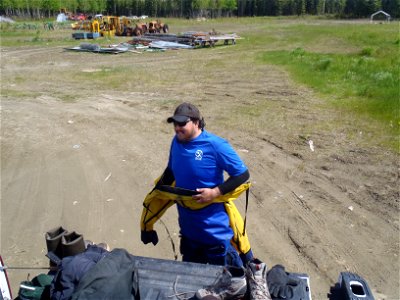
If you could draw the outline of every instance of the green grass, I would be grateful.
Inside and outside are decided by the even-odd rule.
[[[9,23],[0,23],[0,42],[1,46],[12,47],[17,47],[21,46],[25,47],[30,46],[63,46],[68,47],[77,45],[77,41],[72,38],[72,33],[74,33],[70,26],[71,22],[68,22],[60,24],[56,24],[53,19],[53,23],[56,27],[55,30],[49,30],[44,28],[44,21],[36,21]],[[97,40],[84,41],[86,42],[95,43],[99,41],[110,43],[118,43],[126,40],[126,37],[105,37]]]
[[[12,89],[8,89],[2,88],[1,90],[1,94],[4,95],[6,95],[7,97],[11,97],[22,98],[29,97],[33,98],[38,97],[42,94],[36,92],[32,93],[32,92],[21,91]]]
[[[292,17],[286,18],[256,17],[254,18],[221,18],[204,21],[177,19],[163,19],[169,26],[172,34],[187,31],[210,31],[214,29],[219,32],[228,33],[235,32],[242,37],[234,47],[224,47],[224,53],[234,53],[233,59],[237,62],[246,62],[249,68],[258,64],[273,64],[286,69],[296,81],[311,88],[320,95],[323,105],[327,105],[352,116],[357,120],[379,124],[380,128],[375,133],[383,132],[390,136],[387,146],[399,152],[400,116],[399,74],[400,58],[399,51],[400,41],[398,21],[387,24],[372,24],[368,22],[343,22],[324,20],[314,17]],[[178,74],[195,68],[200,73],[195,76],[199,82],[207,82],[207,75],[202,74],[210,68],[223,68],[226,64],[235,62],[215,58],[202,62],[202,66],[188,64],[180,67],[180,71],[170,72],[168,80],[148,73],[144,67],[136,66],[134,72],[131,68],[119,67],[111,68],[99,67],[99,71],[88,73],[82,72],[70,75],[69,80],[85,81],[90,80],[94,87],[117,89],[146,89],[146,83],[156,81],[158,86],[168,86]],[[0,40],[3,47],[57,46],[70,47],[83,42],[72,39],[72,31],[67,23],[53,31],[44,30],[42,22],[25,21],[14,24],[0,24]],[[119,43],[130,39],[128,36],[83,41],[102,45]],[[256,119],[257,109],[243,114],[250,119]],[[217,46],[214,50],[202,49],[197,50],[200,56],[203,51],[219,51]]]
[[[355,25],[351,24],[331,26],[323,25],[313,26],[295,25],[280,29],[279,35],[283,35],[278,43],[275,39],[273,48],[282,48],[261,52],[258,62],[282,66],[290,72],[295,80],[312,88],[338,109],[348,112],[360,118],[370,118],[380,122],[383,128],[393,136],[389,146],[399,151],[400,118],[399,113],[400,108],[399,81],[400,76],[399,69],[400,63],[399,54],[398,25],[392,24],[386,24],[382,26],[370,24],[361,24]],[[322,42],[332,45],[328,48],[323,45]]]

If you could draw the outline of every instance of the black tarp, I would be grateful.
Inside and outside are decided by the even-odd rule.
[[[114,249],[84,276],[73,295],[72,299],[131,299],[150,300],[169,299],[173,300],[178,299],[190,299],[198,289],[214,284],[222,274],[224,267],[206,264],[191,263],[178,261],[144,257],[131,255],[125,249]],[[306,274],[290,273],[304,281],[307,291],[308,298],[303,300],[311,300],[311,294],[309,284],[309,278]]]

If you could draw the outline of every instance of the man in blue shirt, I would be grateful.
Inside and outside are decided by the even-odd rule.
[[[194,209],[184,206],[181,201],[177,206],[178,210],[181,239],[180,249],[183,261],[224,265],[242,266],[253,257],[251,249],[245,254],[240,256],[231,243],[233,231],[230,225],[230,220],[223,202],[212,202],[218,197],[234,190],[249,179],[249,172],[242,160],[227,141],[209,132],[204,129],[205,123],[197,107],[190,103],[182,103],[176,108],[174,115],[167,119],[167,123],[173,123],[175,134],[171,144],[168,164],[157,185],[171,185],[174,181],[176,187],[196,191],[192,198],[199,203],[210,204],[200,209]],[[157,233],[152,229],[151,231],[142,231],[141,236],[143,242],[156,244],[158,240]],[[230,176],[224,181],[224,171]]]

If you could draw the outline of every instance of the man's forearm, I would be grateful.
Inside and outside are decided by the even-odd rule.
[[[164,171],[160,178],[160,179],[157,183],[157,185],[171,185],[175,180],[175,178],[171,169],[167,167]]]
[[[218,186],[219,189],[222,195],[232,191],[242,184],[246,182],[250,177],[249,171],[247,170],[238,176],[232,176],[228,178],[225,182]]]

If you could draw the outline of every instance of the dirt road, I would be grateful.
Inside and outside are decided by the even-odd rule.
[[[1,255],[9,266],[47,266],[44,232],[59,225],[78,232],[95,242],[106,241],[113,248],[125,248],[132,254],[170,259],[179,254],[172,250],[170,237],[177,247],[179,243],[176,211],[172,207],[157,225],[160,241],[156,247],[141,244],[138,225],[144,196],[151,189],[153,180],[164,170],[173,130],[165,121],[180,101],[191,101],[200,107],[206,120],[208,130],[228,139],[249,167],[252,184],[250,202],[247,214],[247,227],[254,253],[270,267],[280,262],[288,271],[309,273],[313,299],[328,299],[330,289],[337,281],[340,271],[356,272],[368,281],[376,299],[399,299],[399,221],[398,156],[369,142],[368,124],[353,123],[352,117],[333,111],[309,90],[293,83],[284,71],[276,67],[256,63],[251,53],[235,53],[235,46],[223,46],[210,49],[184,50],[159,53],[108,55],[68,52],[59,47],[1,49]],[[15,296],[19,282],[27,277],[27,271],[9,270]],[[243,197],[236,202],[243,214],[245,202]],[[128,70],[129,78],[120,77]]]

